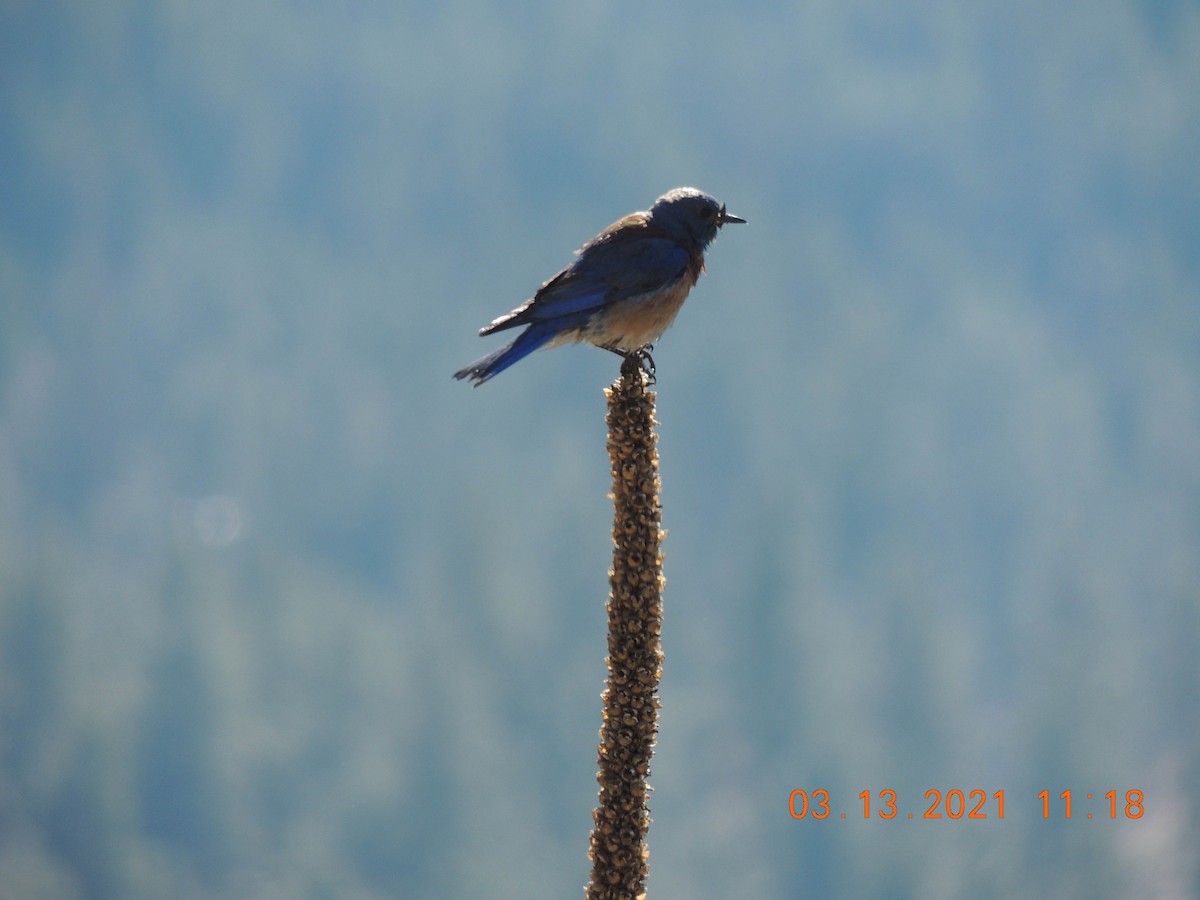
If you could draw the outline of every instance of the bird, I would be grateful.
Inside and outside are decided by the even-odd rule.
[[[535,350],[570,343],[589,343],[642,365],[654,381],[654,364],[649,352],[672,322],[704,269],[704,253],[724,224],[747,223],[710,195],[693,187],[678,187],[657,198],[649,210],[634,212],[616,221],[575,251],[575,260],[541,285],[532,298],[479,330],[481,336],[522,326],[527,326],[514,340],[453,373],[455,379],[471,381],[476,388]]]

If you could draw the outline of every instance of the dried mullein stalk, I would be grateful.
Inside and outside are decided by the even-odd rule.
[[[621,377],[608,391],[608,449],[612,469],[615,516],[613,530],[614,551],[608,614],[608,680],[603,696],[603,717],[598,754],[599,805],[596,809],[589,856],[593,864],[587,899],[644,897],[649,855],[646,839],[650,820],[647,781],[657,731],[658,687],[661,674],[662,571],[661,516],[654,411],[655,394],[647,389],[651,379],[639,366],[624,365]]]

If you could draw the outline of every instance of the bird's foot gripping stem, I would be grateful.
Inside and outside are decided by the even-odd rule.
[[[653,348],[653,344],[647,344],[633,351],[627,351],[615,348],[606,348],[623,357],[623,362],[621,366],[621,371],[623,375],[631,374],[639,369],[645,372],[648,377],[648,385],[656,385],[656,367],[650,352]]]

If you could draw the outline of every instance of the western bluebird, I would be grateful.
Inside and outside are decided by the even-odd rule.
[[[455,379],[468,379],[480,385],[536,349],[567,343],[587,342],[630,359],[644,360],[653,375],[653,363],[647,352],[669,326],[704,268],[704,252],[725,223],[745,223],[743,219],[726,212],[725,205],[696,188],[680,187],[660,196],[648,211],[635,212],[615,222],[577,250],[575,260],[537,290],[536,294],[511,312],[494,320],[480,331],[481,336],[517,326],[529,326],[511,342],[454,373]]]

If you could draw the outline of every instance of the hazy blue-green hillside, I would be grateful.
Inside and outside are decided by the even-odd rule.
[[[1200,7],[1191,2],[911,4],[517,4],[15,2],[0,8],[0,896],[19,898],[553,898],[582,896],[596,769],[610,526],[602,389],[617,373],[616,357],[585,347],[536,354],[477,391],[449,374],[501,342],[475,331],[522,301],[596,231],[676,185],[699,185],[748,220],[710,248],[708,271],[656,353],[666,539],[666,659],[651,835],[651,898],[1200,896],[1200,74]],[[987,819],[925,819],[926,791],[985,791]],[[830,818],[791,818],[794,789],[829,791]],[[1143,792],[1142,818],[1126,817],[1126,791]],[[890,789],[898,816],[880,819]]]

